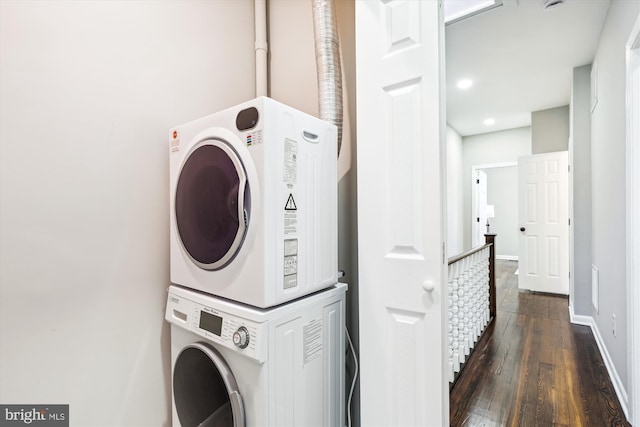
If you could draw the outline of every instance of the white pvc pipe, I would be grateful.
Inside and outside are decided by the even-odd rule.
[[[256,97],[268,95],[268,64],[267,23],[266,0],[254,0],[255,42],[256,77]]]

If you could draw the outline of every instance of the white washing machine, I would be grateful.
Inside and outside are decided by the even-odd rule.
[[[262,97],[172,129],[170,139],[170,275],[173,283],[263,308],[279,304],[335,284],[337,280],[337,134],[335,126],[266,97]]]
[[[212,426],[326,426],[331,427],[344,426],[345,300],[346,284],[338,284],[332,287],[298,300],[269,309],[259,309],[177,286],[170,286],[165,317],[171,324],[171,340],[173,420],[173,427]]]

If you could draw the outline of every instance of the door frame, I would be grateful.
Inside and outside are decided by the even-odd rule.
[[[640,225],[634,219],[640,218],[640,198],[636,195],[640,193],[640,58],[640,14],[636,20],[626,44],[626,142],[626,207],[626,225],[627,229],[626,250],[627,280],[627,324],[629,333],[627,362],[629,373],[629,421],[633,424],[638,424],[640,420],[640,367],[631,363],[640,356],[640,290],[640,265],[633,261],[640,258]]]

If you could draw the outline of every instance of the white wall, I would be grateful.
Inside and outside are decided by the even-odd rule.
[[[254,97],[253,2],[222,1],[209,2],[7,1],[0,1],[0,193],[0,402],[5,403],[70,403],[71,425],[152,426],[170,425],[170,368],[169,329],[163,319],[168,275],[168,128]]]
[[[335,3],[341,48],[345,113],[342,144],[338,164],[338,225],[339,229],[338,266],[346,275],[341,281],[349,284],[347,295],[347,325],[357,351],[359,334],[358,329],[358,309],[357,230],[356,140],[355,79],[355,6],[353,1],[336,1]],[[318,96],[311,1],[269,0],[270,93],[271,97],[313,115],[318,116]],[[359,425],[359,387],[355,388],[353,400],[353,426]],[[347,390],[350,386],[354,369],[351,354],[348,354]]]
[[[591,65],[573,68],[570,122],[571,137],[569,150],[573,178],[572,183],[573,204],[572,225],[572,232],[573,240],[571,261],[573,265],[572,272],[573,290],[570,294],[570,304],[573,308],[575,314],[584,315],[591,315],[591,249],[592,245],[591,232],[592,223],[591,214],[591,126],[590,103],[590,79]]]
[[[569,126],[569,105],[555,108],[532,112],[531,115],[531,124],[532,154],[536,154],[568,150]]]
[[[474,166],[513,162],[517,162],[518,156],[531,155],[531,127],[523,127],[502,131],[463,137],[463,196],[464,210],[463,214],[464,234],[464,250],[470,249],[472,244],[471,229],[472,214],[471,207],[471,186],[472,182],[471,171]],[[499,245],[500,236],[497,236],[496,246]],[[517,211],[517,200],[515,200],[514,207]]]
[[[628,385],[627,354],[628,339],[627,335],[625,241],[626,237],[625,222],[625,164],[625,45],[633,24],[640,11],[640,1],[612,0],[603,29],[594,62],[597,69],[597,94],[598,102],[591,118],[592,208],[592,261],[600,270],[600,284],[599,312],[593,315],[612,361],[625,389]],[[617,337],[611,333],[611,317],[614,313],[617,319]]]
[[[447,249],[448,257],[454,256],[463,252],[463,230],[464,224],[463,207],[464,203],[463,198],[463,170],[462,137],[452,127],[447,126],[446,134],[447,166],[447,227],[448,231],[447,240]]]

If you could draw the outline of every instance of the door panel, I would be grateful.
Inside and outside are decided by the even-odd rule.
[[[444,275],[442,230],[446,229],[442,212],[442,171],[444,123],[440,81],[442,74],[442,25],[439,2],[361,0],[356,3],[358,140],[359,313],[360,317],[361,391],[361,424],[368,426],[448,425],[448,398],[444,367],[443,322]]]
[[[520,273],[518,277],[520,289],[562,294],[569,294],[569,222],[568,199],[568,152],[556,152],[523,157],[519,158],[519,215],[521,228],[519,262]]]

